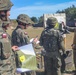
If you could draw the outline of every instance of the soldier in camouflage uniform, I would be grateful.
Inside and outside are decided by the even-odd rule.
[[[4,27],[5,24],[8,26],[6,23],[8,23],[9,25],[8,18],[10,15],[10,10],[13,5],[10,0],[0,0],[0,75],[16,75],[16,68],[15,70],[16,67],[14,63],[15,62],[13,52],[12,50],[16,50],[16,46],[11,47],[13,46],[11,46],[11,41],[9,36],[6,32],[7,27],[5,28],[4,29],[5,25]]]
[[[73,75],[76,75],[76,27],[70,27],[66,26],[65,29],[69,30],[70,32],[74,32],[73,45],[72,43],[73,54],[74,60],[75,70],[75,74]]]
[[[23,30],[26,29],[26,27],[29,25],[29,21],[28,20],[29,17],[27,15],[24,14],[21,14],[17,18],[18,25],[15,30],[12,32],[12,43],[13,45],[16,45],[20,47],[21,46],[25,45],[29,43],[29,40],[24,31]],[[13,41],[13,40],[15,40]],[[28,18],[27,17],[28,17]]]
[[[28,45],[26,44],[30,43],[27,35],[25,34],[24,29],[28,28],[27,27],[31,22],[31,20],[28,15],[24,14],[20,14],[17,18],[18,25],[14,31],[12,33],[12,43],[13,45],[17,45],[19,47],[24,45]],[[27,75],[30,75],[30,72],[26,72]],[[17,68],[19,64],[18,65],[18,61],[15,62],[17,62],[16,66],[17,64]],[[21,73],[21,75],[25,75],[25,73]],[[16,55],[16,59],[18,59],[17,56],[17,52]]]
[[[48,18],[46,24],[47,22],[48,27],[44,30],[43,31],[40,38],[40,45],[44,47],[44,51],[42,51],[42,53],[44,57],[44,61],[45,71],[45,75],[61,75],[61,58],[59,50],[62,49],[63,53],[64,54],[65,54],[65,50],[62,40],[63,42],[63,39],[61,35],[60,34],[59,30],[55,29],[54,28],[55,24],[57,23],[57,19],[53,17],[50,17]]]

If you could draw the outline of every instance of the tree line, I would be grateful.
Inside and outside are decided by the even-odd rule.
[[[56,13],[65,13],[66,15],[66,21],[68,25],[69,23],[69,21],[71,25],[71,22],[74,23],[72,22],[76,20],[76,9],[75,5],[73,5],[65,9],[56,11]],[[31,20],[35,23],[42,23],[43,21],[43,16],[38,17],[38,18],[34,16],[30,18],[32,19]]]
[[[76,9],[75,5],[73,5],[65,9],[56,11],[56,13],[65,13],[66,15],[66,24],[70,26],[74,26],[74,24],[76,21]],[[30,18],[32,20],[33,24],[43,24],[43,15],[39,17],[38,18],[34,16]],[[13,19],[13,22],[16,23],[16,21],[17,20]]]

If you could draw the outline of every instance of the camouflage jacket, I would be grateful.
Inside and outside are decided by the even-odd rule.
[[[74,32],[74,36],[73,41],[74,49],[76,49],[76,27],[68,27],[67,25],[67,28],[70,32]]]
[[[13,31],[12,36],[12,45],[15,45],[20,47],[21,46],[25,45],[29,43],[29,38],[28,40],[27,34],[26,36],[24,32],[18,25],[17,28]]]
[[[61,48],[64,53],[65,49],[62,41],[63,41],[63,39],[59,31],[60,30],[57,30],[53,28],[51,29],[45,29],[42,33],[40,39],[40,45],[43,46],[46,51],[50,52],[55,51],[59,51]]]
[[[14,62],[15,64],[14,56],[11,46],[11,39],[9,35],[2,29],[2,23],[4,22],[0,22],[0,74],[5,73],[3,72],[7,72],[13,70],[14,70],[14,73],[15,71],[14,68],[15,70],[15,65]],[[6,38],[3,38],[3,33],[5,35],[6,33]],[[1,20],[0,19],[0,21],[1,21]],[[14,64],[14,65],[13,66],[13,64]]]

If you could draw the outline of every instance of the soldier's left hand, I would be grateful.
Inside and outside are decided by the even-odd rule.
[[[19,46],[12,46],[12,50],[15,51],[19,50],[18,47]]]

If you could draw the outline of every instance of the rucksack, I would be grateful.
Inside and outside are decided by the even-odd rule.
[[[54,29],[48,29],[44,31],[43,38],[43,45],[45,49],[45,50],[52,51],[57,51],[59,48],[59,44],[58,46],[59,41],[58,43],[59,39],[58,31]]]

